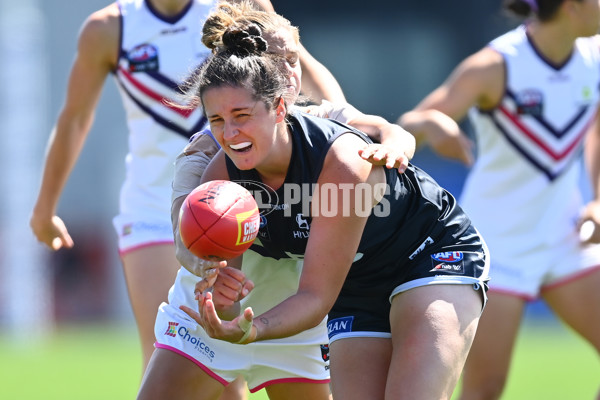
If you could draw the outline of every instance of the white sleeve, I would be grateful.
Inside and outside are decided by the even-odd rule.
[[[208,165],[219,149],[219,147],[210,134],[200,134],[191,141],[182,152],[177,157],[175,161],[175,171],[172,186],[172,201],[180,197],[188,194],[200,184],[202,175]]]
[[[332,103],[324,99],[321,104],[310,106],[305,109],[301,108],[304,111],[312,115],[324,118],[330,118],[343,123],[347,123],[355,118],[362,113],[350,104],[346,103]]]

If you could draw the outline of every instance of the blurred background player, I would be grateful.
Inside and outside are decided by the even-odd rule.
[[[475,340],[465,366],[461,400],[500,399],[507,377],[512,353],[526,303],[541,296],[557,316],[599,351],[600,344],[600,245],[600,212],[600,127],[598,123],[600,72],[600,53],[598,36],[600,13],[598,0],[507,0],[505,7],[520,17],[531,17],[524,24],[492,41],[489,45],[463,61],[444,83],[399,120],[400,124],[441,154],[455,158],[469,164],[473,161],[470,142],[457,125],[469,112],[477,143],[477,158],[467,178],[462,194],[461,203],[485,238],[492,258],[489,304],[481,319]],[[580,163],[583,151],[591,183],[593,199],[585,205],[580,187]],[[594,233],[583,244],[578,235],[580,225],[587,219],[595,225]]]
[[[171,106],[181,93],[179,87],[211,52],[201,42],[202,23],[214,5],[214,1],[190,0],[123,0],[111,4],[91,14],[85,22],[79,36],[77,52],[70,74],[65,102],[50,138],[41,187],[30,223],[36,237],[53,250],[72,247],[74,242],[62,220],[55,214],[62,191],[80,153],[93,122],[95,109],[107,75],[114,74],[121,93],[129,130],[129,152],[126,159],[126,178],[121,190],[119,215],[113,221],[119,240],[119,248],[130,300],[141,340],[144,369],[153,351],[156,309],[166,298],[180,264],[175,257],[170,212],[173,162],[192,134],[200,130],[206,122],[200,109],[184,111]],[[300,61],[306,63],[306,87],[317,101],[323,98],[334,100],[344,99],[343,93],[327,69],[301,48]],[[272,10],[269,0],[256,0],[257,5]]]

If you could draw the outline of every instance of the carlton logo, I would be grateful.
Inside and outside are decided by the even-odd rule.
[[[443,252],[432,254],[431,257],[432,258],[437,261],[442,262],[446,262],[450,263],[457,262],[463,260],[464,256],[462,252],[456,251],[452,251],[454,252]]]

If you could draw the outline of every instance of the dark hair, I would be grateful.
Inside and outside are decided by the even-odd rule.
[[[250,92],[255,100],[263,101],[268,109],[272,109],[279,98],[284,98],[285,104],[290,104],[288,92],[288,77],[285,68],[285,59],[278,55],[266,53],[268,46],[259,26],[255,24],[249,24],[244,27],[231,27],[224,32],[222,40],[223,45],[216,54],[212,55],[201,68],[196,76],[191,95],[201,102],[204,92],[209,89],[222,86],[243,87]]]
[[[299,32],[297,27],[291,25],[290,21],[278,14],[257,9],[255,4],[245,0],[237,2],[225,1],[220,1],[215,7],[204,23],[202,41],[206,46],[214,52],[218,52],[223,45],[223,40],[224,32],[229,28],[242,27],[252,23],[257,24],[265,35],[272,34],[282,30],[288,30],[292,35],[297,44],[299,41]]]
[[[512,13],[517,16],[525,18],[533,14],[535,14],[540,21],[545,22],[553,19],[558,11],[563,2],[568,0],[504,0],[504,7]]]

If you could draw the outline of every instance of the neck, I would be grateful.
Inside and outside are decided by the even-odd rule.
[[[279,124],[279,131],[277,136],[277,140],[272,147],[268,157],[268,161],[256,169],[260,176],[263,183],[275,190],[279,188],[284,183],[291,160],[293,145],[291,135],[286,123]]]
[[[574,43],[577,36],[570,33],[570,31],[565,25],[559,21],[543,23],[534,20],[527,28],[528,34],[538,50],[549,60],[556,64],[562,64],[570,55],[574,47]]]
[[[157,11],[166,16],[171,16],[176,15],[182,11],[192,0],[145,0],[147,1],[152,4],[152,5]]]

